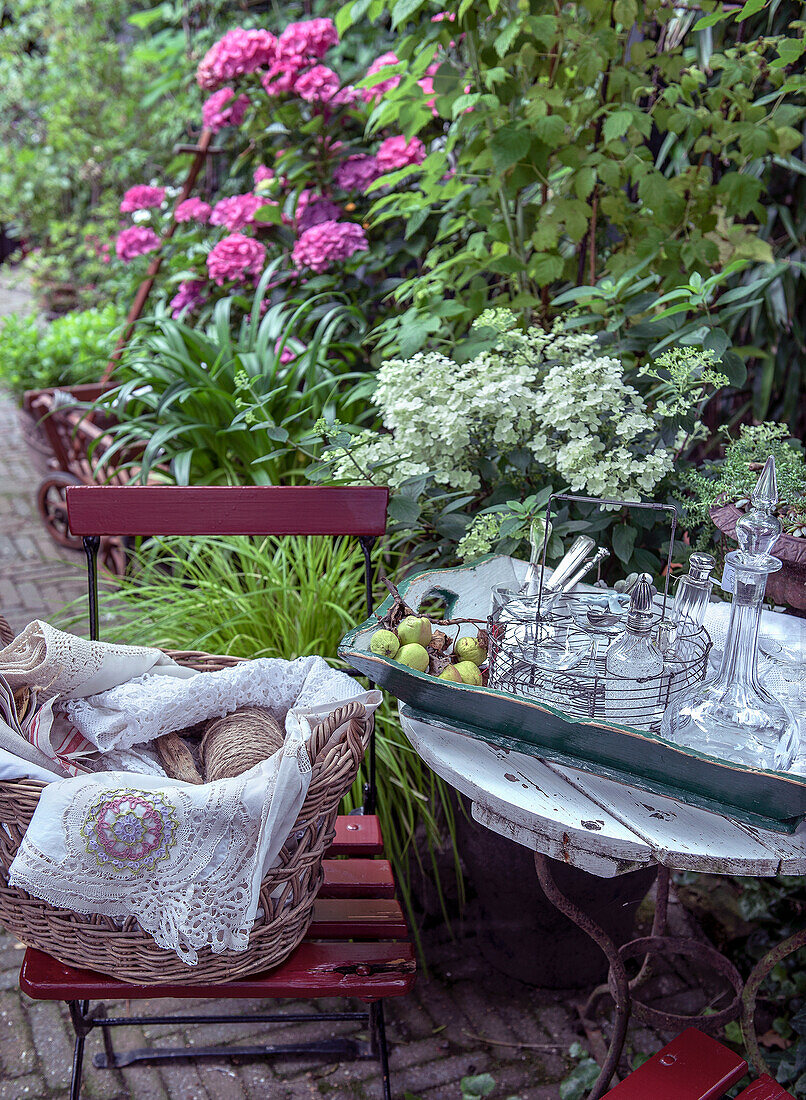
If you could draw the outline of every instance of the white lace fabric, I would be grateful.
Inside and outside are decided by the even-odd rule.
[[[7,646],[0,651],[0,672],[12,687],[37,686],[41,701],[57,696],[64,698],[94,694],[149,671],[183,677],[195,675],[193,670],[185,669],[159,650],[142,647],[120,645],[88,640],[60,631],[40,620],[34,620]]]
[[[321,657],[311,656],[290,662],[278,659],[258,659],[213,672],[206,672],[185,680],[148,673],[88,697],[57,703],[56,709],[81,735],[103,752],[149,742],[164,734],[185,728],[207,719],[227,715],[241,706],[265,706],[280,723],[292,706],[303,706],[346,696],[344,680],[353,685],[349,677],[330,668]],[[362,690],[355,684],[353,695]]]
[[[164,949],[173,950],[186,964],[195,965],[200,947],[209,946],[214,953],[245,950],[257,910],[260,882],[289,834],[307,792],[311,770],[304,740],[297,735],[272,757],[238,778],[222,780],[197,787],[166,779],[123,772],[109,772],[50,784],[42,793],[35,817],[10,870],[9,882],[56,906],[85,914],[100,913],[122,920],[133,915]]]

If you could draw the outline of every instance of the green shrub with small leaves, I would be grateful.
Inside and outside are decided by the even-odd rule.
[[[68,314],[45,326],[33,315],[27,316],[9,315],[0,322],[0,383],[19,397],[27,390],[97,381],[101,376],[114,348],[117,329],[122,319],[115,307],[110,305],[100,309],[92,309]]]

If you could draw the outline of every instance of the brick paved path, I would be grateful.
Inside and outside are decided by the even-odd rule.
[[[419,977],[414,994],[387,1004],[394,1096],[401,1099],[406,1091],[427,1100],[459,1100],[462,1076],[490,1071],[498,1082],[492,1100],[502,1100],[515,1094],[523,1100],[558,1100],[558,1082],[568,1071],[567,1049],[579,1036],[575,1016],[564,994],[540,991],[489,971],[470,936],[452,941],[443,928],[422,933],[430,973]],[[125,1100],[306,1100],[323,1097],[368,1098],[380,1096],[375,1062],[338,1066],[297,1062],[139,1067],[115,1071],[93,1070],[90,1056],[102,1047],[97,1032],[89,1037],[85,1097]],[[68,601],[85,593],[81,556],[58,550],[41,527],[33,500],[36,485],[11,399],[0,394],[0,608],[16,631],[34,617],[52,617]],[[66,1099],[73,1039],[66,1011],[56,1004],[32,1001],[20,993],[16,981],[24,947],[0,928],[0,1100]],[[241,1025],[213,1028],[159,1026],[118,1030],[115,1042],[123,1049],[147,1044],[237,1042],[272,1041],[266,1025]],[[343,1024],[281,1025],[281,1041],[334,1035]],[[25,291],[10,294],[0,278],[0,314],[25,305]],[[644,1032],[630,1040],[644,1050],[660,1045]],[[227,1011],[219,1003],[199,1002],[201,1012]],[[310,1007],[314,1011],[333,1010],[339,1003],[318,1001]],[[171,1011],[167,1002],[141,1006],[142,1011]]]

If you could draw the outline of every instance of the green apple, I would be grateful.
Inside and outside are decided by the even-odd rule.
[[[460,675],[464,683],[476,686],[481,686],[482,680],[478,665],[468,659],[460,662],[453,666]]]
[[[396,656],[400,648],[400,643],[397,637],[392,631],[384,629],[379,629],[373,635],[370,641],[370,650],[375,654],[391,658]]]
[[[422,672],[427,670],[429,663],[429,656],[426,650],[422,645],[415,643],[409,643],[402,646],[399,650],[395,659],[401,663]]]
[[[439,675],[439,679],[460,683],[465,683],[460,673],[455,666],[451,664],[446,667]]]
[[[478,638],[474,638],[467,636],[458,639],[454,646],[454,653],[459,661],[468,661],[472,662],[477,666],[483,665],[487,658],[487,650],[479,644]]]
[[[425,647],[430,643],[432,636],[432,628],[428,619],[415,616],[406,616],[398,626],[397,632],[401,645],[416,644]]]

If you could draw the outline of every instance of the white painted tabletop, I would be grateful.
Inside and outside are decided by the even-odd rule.
[[[806,874],[806,821],[791,836],[755,828],[671,798],[653,794],[579,770],[487,744],[433,720],[425,723],[400,714],[403,731],[418,754],[436,773],[472,801],[472,816],[481,824],[519,844],[602,877],[611,877],[655,862],[673,869],[758,876]]]

